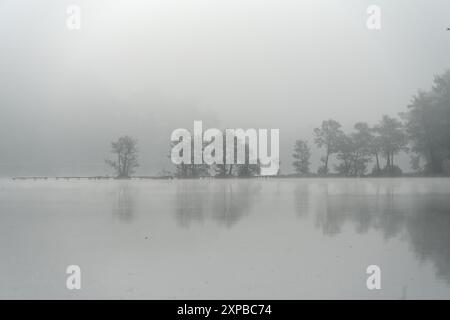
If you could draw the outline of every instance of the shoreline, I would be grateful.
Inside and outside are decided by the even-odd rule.
[[[149,180],[229,180],[252,179],[258,179],[262,180],[271,179],[334,179],[338,178],[341,179],[377,179],[388,178],[392,179],[401,178],[450,178],[450,176],[442,175],[427,175],[407,174],[396,176],[373,176],[369,175],[356,177],[352,176],[330,175],[326,176],[320,175],[297,175],[293,174],[291,175],[258,176],[237,177],[239,176],[225,177],[214,177],[210,176],[206,177],[197,177],[181,178],[170,176],[134,176],[127,178],[120,178],[108,176],[33,176],[27,176],[5,177],[5,179],[9,179],[14,181],[19,180],[31,180],[35,181],[40,180],[54,180],[56,181],[63,180],[67,181],[72,180]]]

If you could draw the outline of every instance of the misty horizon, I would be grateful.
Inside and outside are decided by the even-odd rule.
[[[297,304],[295,299],[370,300],[450,299],[450,0],[395,0],[73,0],[49,1],[1,0],[0,13],[0,300],[159,300],[140,304],[146,315],[180,319],[225,317],[282,318],[303,314],[308,303],[317,314],[327,310],[336,317],[340,303],[322,307],[315,302]],[[383,305],[362,305],[362,313],[345,302],[342,311],[360,316],[369,310],[383,311]],[[115,302],[111,308],[102,303],[101,311],[112,310],[117,316],[122,306],[127,315],[137,307]],[[82,310],[82,301],[57,314]],[[395,303],[403,311],[415,309]],[[29,301],[25,309],[36,311]]]
[[[296,139],[308,140],[312,149],[311,170],[316,172],[322,152],[313,144],[313,129],[323,121],[331,118],[340,122],[346,132],[351,132],[354,122],[363,121],[374,124],[385,114],[395,117],[405,110],[418,89],[429,90],[434,76],[450,68],[446,8],[450,9],[449,2],[397,1],[378,1],[383,8],[383,28],[374,32],[366,28],[368,1],[307,1],[299,3],[294,1],[268,1],[263,4],[253,1],[220,1],[212,5],[206,1],[180,2],[110,1],[99,2],[79,1],[83,9],[82,29],[70,32],[65,26],[67,0],[56,4],[49,2],[4,1],[0,6],[0,148],[0,176],[33,175],[102,175],[111,173],[104,161],[109,155],[110,143],[122,135],[130,135],[138,139],[140,149],[138,174],[151,175],[174,168],[167,156],[170,149],[170,133],[177,127],[192,128],[193,120],[202,120],[208,128],[280,128],[280,157],[282,173],[292,173],[292,150]],[[410,171],[409,156],[402,154],[396,163],[406,172]]]

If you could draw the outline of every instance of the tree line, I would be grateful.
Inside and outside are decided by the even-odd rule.
[[[234,164],[225,164],[228,151],[226,148],[226,136],[224,133],[223,137],[224,141],[223,146],[223,164],[216,164],[212,165],[204,164],[194,164],[194,153],[191,151],[191,163],[187,164],[182,162],[182,163],[175,165],[175,172],[169,172],[164,169],[160,175],[165,176],[173,176],[179,178],[197,178],[213,176],[221,178],[236,177],[248,177],[260,175],[261,168],[259,161],[255,164],[249,164],[250,150],[248,142],[238,141],[237,137],[234,137],[234,151],[233,149]],[[115,155],[115,160],[105,160],[108,165],[114,169],[117,178],[122,179],[130,178],[139,166],[138,159],[138,153],[137,140],[129,136],[122,136],[116,141],[111,143],[111,153]],[[244,148],[245,160],[242,164],[238,163],[237,158],[237,150],[239,145]],[[194,150],[193,140],[191,150]]]
[[[394,159],[401,151],[410,153],[411,167],[418,173],[429,175],[441,175],[450,173],[450,70],[440,75],[435,76],[432,87],[428,92],[420,90],[413,98],[406,111],[399,114],[399,119],[385,115],[373,127],[364,122],[359,122],[355,124],[352,132],[348,133],[344,132],[340,123],[331,119],[322,122],[321,126],[314,129],[314,143],[324,151],[317,173],[322,176],[330,173],[330,159],[334,154],[337,162],[334,166],[335,173],[345,176],[362,176],[368,174],[369,164],[374,163],[370,174],[374,176],[393,176],[402,174],[401,170],[395,163]],[[305,175],[310,173],[310,163],[311,151],[307,140],[296,140],[293,155],[294,160],[293,165],[297,173]]]
[[[250,177],[259,175],[261,171],[261,167],[259,163],[255,164],[249,164],[250,150],[249,142],[243,141],[239,141],[236,136],[234,138],[234,150],[227,150],[226,146],[227,142],[227,137],[225,133],[223,133],[222,153],[223,157],[222,164],[216,163],[212,165],[204,164],[194,164],[194,153],[191,151],[191,163],[189,164],[182,163],[175,166],[175,171],[172,175],[178,178],[196,178],[213,176],[218,178],[241,177]],[[238,146],[240,145],[244,148],[245,158],[245,163],[241,164],[237,163]],[[234,164],[226,164],[226,158],[230,156],[234,158]],[[191,150],[194,150],[193,140]],[[206,143],[202,146],[206,148]]]
[[[321,158],[321,164],[316,172],[320,175],[326,175],[331,172],[330,163],[331,157],[335,155],[337,162],[333,167],[337,174],[345,176],[361,176],[367,173],[369,164],[374,160],[375,164],[371,173],[373,175],[395,175],[401,173],[400,168],[395,165],[394,158],[399,152],[407,149],[407,138],[402,123],[397,119],[384,115],[378,124],[372,127],[364,122],[359,122],[354,125],[353,132],[347,133],[343,131],[340,123],[332,119],[323,121],[320,127],[314,129],[314,143],[320,148],[324,150],[324,154]],[[298,139],[295,143],[293,156],[294,160],[293,165],[297,173],[304,174],[310,174],[310,162],[311,152],[307,141]]]
[[[420,90],[413,97],[405,112],[400,113],[398,118],[385,115],[373,126],[365,122],[357,122],[350,133],[344,132],[341,125],[338,121],[331,119],[323,121],[320,126],[314,129],[314,144],[324,152],[317,172],[318,175],[338,174],[342,176],[355,177],[367,175],[378,176],[392,176],[401,175],[403,171],[395,164],[395,160],[400,151],[409,153],[411,161],[411,166],[416,172],[426,175],[442,175],[450,173],[450,70],[440,75],[435,76],[431,89],[427,91]],[[195,178],[208,176],[223,177],[247,177],[259,175],[261,170],[260,164],[249,164],[249,148],[248,143],[235,141],[234,157],[237,153],[236,150],[238,143],[245,144],[245,164],[187,164],[182,163],[176,166],[174,174],[165,171],[165,175],[175,176],[181,178]],[[129,178],[138,166],[138,156],[137,140],[128,136],[124,136],[111,144],[112,152],[116,156],[116,160],[107,160],[108,164],[115,170],[118,178]],[[300,139],[295,142],[292,156],[294,160],[292,164],[298,175],[311,175],[310,166],[311,150],[308,141]],[[226,136],[224,136],[224,147],[223,154],[225,163],[226,151]],[[334,156],[335,162],[332,168],[330,163]]]

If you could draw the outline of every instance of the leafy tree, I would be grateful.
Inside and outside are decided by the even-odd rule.
[[[359,176],[364,175],[367,169],[367,166],[372,157],[373,149],[373,143],[374,137],[372,133],[372,130],[366,122],[359,122],[354,125],[355,131],[348,135],[342,134],[339,137],[337,145],[337,159],[341,161],[335,167],[336,171],[345,176]]]
[[[413,158],[413,164],[419,164],[421,159],[425,161],[424,172],[434,174],[442,174],[446,163],[450,160],[450,69],[443,74],[435,77],[432,89],[428,92],[420,91],[414,96],[411,103],[408,107],[408,111],[402,115],[405,122],[406,131],[412,144]],[[421,167],[417,165],[417,168]]]
[[[135,170],[139,165],[137,159],[138,151],[137,144],[137,140],[129,136],[122,136],[115,142],[111,142],[111,152],[116,155],[117,159],[116,161],[110,160],[106,160],[106,163],[116,170],[117,178],[129,178],[135,171]]]
[[[376,127],[379,137],[380,149],[386,160],[385,172],[389,174],[389,173],[393,173],[394,167],[394,156],[400,152],[400,151],[407,150],[406,146],[408,141],[402,124],[399,120],[390,117],[386,115],[383,115],[382,119]]]
[[[235,164],[226,164],[227,153],[226,144],[227,141],[226,136],[225,129],[223,132],[223,153],[222,151],[223,159],[222,164],[215,163],[213,167],[216,175],[216,176],[221,177],[227,177],[232,176],[235,168]],[[237,139],[238,138],[234,137],[234,161],[236,161],[237,157]]]
[[[191,159],[190,163],[186,163],[182,162],[176,166],[176,171],[175,176],[182,179],[185,178],[194,178],[205,177],[210,175],[210,166],[204,163],[200,164],[194,164],[194,142],[195,141],[191,140]],[[173,147],[177,142],[172,142],[170,147]],[[180,151],[180,155],[182,158],[184,150]],[[203,148],[207,145],[203,142]],[[170,159],[170,154],[169,157]]]
[[[293,157],[296,160],[292,163],[297,173],[302,174],[307,174],[310,172],[309,171],[311,152],[309,147],[307,141],[301,140],[297,140],[295,143]]]
[[[354,162],[355,150],[355,146],[352,140],[352,137],[344,134],[340,135],[336,145],[337,154],[336,158],[341,162],[337,165],[335,165],[335,170],[340,174],[347,176],[351,175]]]
[[[341,126],[336,120],[330,119],[330,120],[322,122],[321,127],[314,129],[315,141],[316,145],[320,148],[325,147],[325,156],[321,159],[323,163],[323,167],[319,168],[319,172],[326,174],[328,173],[329,156],[337,152],[337,148],[340,138],[343,134]]]
[[[370,144],[369,146],[371,154],[375,157],[375,166],[372,173],[375,175],[379,175],[381,173],[381,169],[380,160],[382,152],[381,143],[381,139],[379,135],[378,136],[378,132],[377,128],[371,128],[372,135],[372,139]]]
[[[252,151],[250,147],[248,142],[245,142],[245,163],[243,164],[236,164],[236,172],[237,176],[242,177],[247,177],[251,176],[260,175],[261,171],[261,166],[258,158],[256,164],[251,164],[250,161],[250,152]],[[235,148],[237,145],[237,143],[244,143],[242,142],[237,142],[236,140]],[[235,154],[237,157],[236,153],[237,153],[235,150]]]
[[[249,143],[245,141],[240,141],[235,135],[234,138],[233,150],[234,154],[233,163],[229,164],[226,164],[227,152],[226,145],[227,139],[226,134],[224,129],[223,134],[223,164],[214,164],[213,167],[218,177],[233,177],[231,176],[246,177],[259,175],[261,171],[261,167],[259,159],[256,164],[250,164],[250,148]],[[237,164],[238,152],[238,145],[242,147],[245,143],[245,163],[241,164]],[[231,149],[230,154],[231,156]]]
[[[374,141],[374,137],[372,133],[372,130],[367,123],[363,122],[359,122],[354,125],[355,132],[351,136],[352,142],[354,146],[353,169],[353,175],[357,176],[365,174],[367,166],[370,161],[372,157],[374,147],[373,145]]]

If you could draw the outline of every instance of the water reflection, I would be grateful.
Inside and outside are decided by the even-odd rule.
[[[450,283],[450,198],[445,195],[434,195],[422,200],[415,198],[415,207],[414,214],[406,222],[406,228],[410,237],[411,242],[415,252],[422,261],[429,259],[433,261],[437,269],[437,276],[444,278]]]
[[[138,199],[145,202],[145,208],[153,207],[173,210],[177,227],[188,228],[193,225],[205,225],[211,222],[226,228],[232,228],[248,216],[251,223],[258,227],[262,216],[280,224],[292,222],[288,219],[301,219],[304,227],[312,223],[312,228],[321,233],[326,237],[336,237],[350,230],[360,235],[375,231],[383,240],[398,239],[408,241],[411,251],[418,261],[431,261],[436,269],[436,275],[450,283],[450,200],[447,182],[435,185],[431,182],[390,181],[366,180],[310,180],[262,181],[250,179],[225,180],[181,180],[169,185],[158,186],[158,194],[165,195],[169,193],[169,197],[159,197],[152,191],[148,197]],[[125,182],[117,185],[114,191],[114,216],[124,222],[129,222],[136,218],[136,200],[140,187]],[[361,241],[356,236],[353,241]],[[407,294],[405,287],[403,295]]]
[[[183,180],[178,182],[176,186],[175,201],[175,216],[178,224],[183,227],[188,227],[192,221],[202,222],[204,219],[203,213],[204,209],[204,196],[207,191],[207,184],[200,184],[195,181],[187,180]],[[196,187],[192,186],[197,183]]]
[[[414,253],[420,261],[430,260],[435,264],[437,276],[444,279],[450,284],[450,196],[445,193],[422,192],[414,185],[408,193],[397,192],[401,185],[397,184],[361,184],[356,187],[348,184],[339,185],[340,191],[330,190],[334,187],[327,183],[318,183],[319,192],[315,194],[315,215],[316,227],[321,229],[326,236],[334,236],[341,233],[345,225],[353,225],[355,231],[359,234],[364,234],[371,230],[375,230],[382,235],[384,239],[390,239],[396,237],[400,237],[408,240]]]
[[[305,217],[308,213],[310,205],[310,195],[309,184],[303,183],[297,183],[294,192],[295,209],[298,217]]]
[[[129,181],[120,181],[117,185],[113,193],[114,200],[113,203],[113,216],[123,222],[130,222],[134,219],[136,208],[136,204],[137,188],[132,188],[128,182]]]
[[[227,180],[215,182],[211,181],[203,181],[188,180],[181,181],[177,184],[175,196],[175,214],[177,222],[180,226],[187,227],[193,222],[201,223],[207,219],[211,219],[220,225],[231,227],[250,212],[250,208],[255,202],[255,198],[258,197],[261,187],[260,182],[255,180]]]

